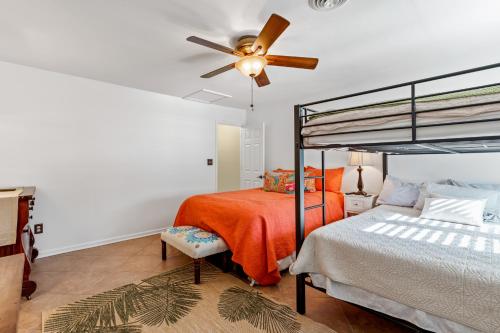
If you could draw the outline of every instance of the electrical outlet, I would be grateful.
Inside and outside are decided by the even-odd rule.
[[[43,224],[41,223],[39,224],[35,224],[34,227],[34,232],[35,234],[39,234],[43,233]]]

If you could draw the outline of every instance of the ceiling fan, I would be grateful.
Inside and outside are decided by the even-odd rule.
[[[264,69],[265,65],[310,69],[315,69],[318,63],[318,58],[312,58],[276,55],[267,55],[268,50],[271,46],[289,25],[291,22],[276,14],[272,14],[258,36],[246,35],[239,38],[235,49],[224,46],[195,36],[191,36],[187,38],[188,41],[220,51],[236,56],[241,57],[238,61],[225,66],[205,74],[200,77],[205,78],[210,78],[232,69],[236,68],[244,75],[254,78],[256,83],[260,87],[271,84]]]

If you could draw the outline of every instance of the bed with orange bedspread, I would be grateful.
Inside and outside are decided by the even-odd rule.
[[[295,203],[293,194],[285,194],[273,192],[266,192],[261,189],[252,189],[239,191],[199,195],[193,196],[184,201],[179,209],[174,226],[192,225],[218,234],[225,240],[233,254],[232,260],[242,266],[246,274],[262,285],[271,285],[279,282],[281,278],[277,261],[291,255],[295,250]],[[326,223],[343,219],[343,194],[339,192],[325,192],[326,208]],[[306,212],[306,235],[313,230],[323,225],[321,209],[314,209]],[[321,192],[305,193],[305,206],[321,204]]]

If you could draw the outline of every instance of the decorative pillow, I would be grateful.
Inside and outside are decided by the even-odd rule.
[[[500,223],[500,184],[487,184],[469,183],[455,180],[451,179],[446,180],[446,184],[456,186],[470,188],[485,190],[493,191],[497,192],[498,196],[496,204],[494,209],[487,208],[483,217],[486,222]]]
[[[395,177],[388,175],[385,180],[383,186],[382,190],[377,200],[377,204],[382,204],[398,206],[409,207],[414,206],[419,196],[420,191],[419,187],[416,183],[410,182],[405,181]]]
[[[500,192],[493,191],[474,188],[456,186],[431,183],[426,186],[425,190],[422,190],[422,194],[419,198],[418,202],[415,204],[414,208],[419,209],[423,209],[425,197],[440,195],[448,197],[466,199],[487,199],[487,203],[484,211],[488,214],[492,214],[499,215],[498,197]]]
[[[292,194],[295,193],[295,173],[267,172],[266,171],[264,178],[264,191]],[[315,192],[314,179],[306,179],[304,183],[305,188],[305,192]],[[307,176],[309,174],[304,174]]]
[[[420,218],[430,219],[448,222],[480,226],[483,224],[483,213],[488,199],[472,199],[433,197],[427,197],[425,200],[423,209]]]
[[[311,192],[309,193],[316,192],[315,179],[306,179],[305,178],[304,183],[305,192]],[[307,177],[312,175],[308,172],[305,172],[303,176]]]
[[[315,180],[313,179],[305,179],[304,184],[305,188],[305,192],[316,192],[317,189],[315,185]],[[293,174],[295,180],[295,170],[291,170],[281,169],[280,168],[272,171],[278,173]],[[305,172],[304,175],[306,177],[312,175],[308,172]]]
[[[341,190],[344,170],[343,166],[342,168],[329,169],[325,169],[325,191],[332,192],[340,192]],[[321,176],[321,169],[317,169],[311,166],[307,166],[304,171],[308,172],[311,176]],[[322,179],[315,179],[315,187],[317,191],[322,190]]]
[[[286,193],[286,184],[290,182],[291,174],[289,175],[283,173],[269,172],[266,171],[264,177],[264,182],[263,189],[264,191],[273,192]],[[293,182],[293,178],[291,181]]]

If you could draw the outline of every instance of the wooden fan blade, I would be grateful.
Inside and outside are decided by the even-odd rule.
[[[254,42],[252,46],[252,51],[262,55],[267,53],[267,51],[275,41],[289,25],[291,23],[282,17],[276,14],[272,14],[257,38]]]
[[[186,39],[186,40],[194,43],[220,51],[226,53],[238,56],[242,56],[244,55],[240,52],[231,48],[212,42],[195,36],[191,36]]]
[[[235,68],[235,63],[233,63],[217,69],[211,72],[205,74],[200,77],[202,78],[210,78],[232,69]]]
[[[265,71],[266,70],[262,70],[260,74],[254,78],[255,80],[255,81],[259,87],[262,87],[270,84],[269,78],[268,77]]]
[[[268,65],[275,66],[292,67],[296,68],[311,69],[315,69],[317,65],[319,60],[317,58],[297,57],[292,56],[270,55],[265,56],[268,63]]]

